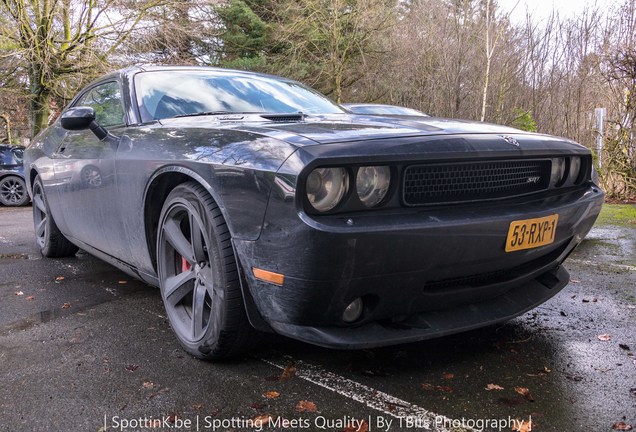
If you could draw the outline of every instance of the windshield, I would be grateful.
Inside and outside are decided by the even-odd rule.
[[[138,103],[143,121],[148,122],[154,120],[200,113],[289,113],[321,114],[340,113],[344,112],[340,107],[321,94],[296,82],[288,80],[229,71],[206,71],[173,70],[169,71],[152,71],[140,73],[135,76],[135,85]]]
[[[352,112],[359,114],[394,115],[426,116],[427,115],[419,111],[404,107],[388,105],[361,104],[359,105],[343,105],[346,107]]]

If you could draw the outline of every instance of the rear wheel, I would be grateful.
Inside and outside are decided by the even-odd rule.
[[[204,188],[196,183],[185,183],[176,187],[168,196],[163,206],[158,231],[157,260],[159,280],[165,308],[172,327],[185,350],[194,356],[203,359],[220,359],[238,354],[248,346],[251,328],[247,320],[240,288],[239,275],[228,228],[217,205]]]
[[[21,177],[10,175],[0,179],[0,203],[6,206],[22,206],[28,203],[29,199],[26,188],[25,182]]]
[[[45,195],[41,179],[38,175],[33,182],[33,216],[36,241],[42,255],[46,257],[63,257],[72,256],[78,251],[78,247],[71,243],[59,230],[51,214]]]

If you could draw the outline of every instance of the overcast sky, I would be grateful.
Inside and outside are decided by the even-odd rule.
[[[586,6],[595,4],[604,8],[608,8],[621,3],[623,1],[615,0],[529,0],[498,0],[502,12],[514,9],[511,15],[511,22],[516,23],[525,22],[526,9],[528,10],[535,19],[543,20],[551,13],[552,9],[557,9],[562,18],[573,16],[584,10]]]

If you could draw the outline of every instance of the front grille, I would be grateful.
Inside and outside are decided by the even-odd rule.
[[[447,292],[454,289],[476,288],[509,282],[527,275],[551,264],[557,262],[557,260],[570,244],[571,238],[569,238],[554,250],[547,254],[531,261],[513,268],[477,275],[450,279],[426,282],[423,290],[430,293],[441,292]]]
[[[517,161],[492,161],[434,164],[410,166],[405,169],[403,180],[403,198],[406,205],[417,205],[497,199],[517,196],[545,190],[549,186],[551,166],[551,160],[519,160]]]

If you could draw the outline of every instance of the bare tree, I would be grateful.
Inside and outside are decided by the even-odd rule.
[[[392,18],[394,13],[394,2],[390,0],[305,0],[287,2],[282,13],[286,18],[286,24],[279,26],[279,42],[287,46],[284,55],[293,68],[290,72],[321,88],[326,94],[332,94],[336,101],[341,102],[344,90],[360,78],[361,69],[355,66],[365,65],[368,56],[378,54],[377,36],[393,24]]]
[[[130,1],[110,0],[1,0],[0,13],[8,25],[1,27],[1,39],[8,48],[2,58],[15,62],[12,66],[23,70],[28,82],[32,136],[47,126],[50,115],[50,103],[53,96],[68,98],[68,90],[74,90],[83,82],[105,66],[107,60],[133,32],[148,11],[166,2],[166,0],[134,0]]]

